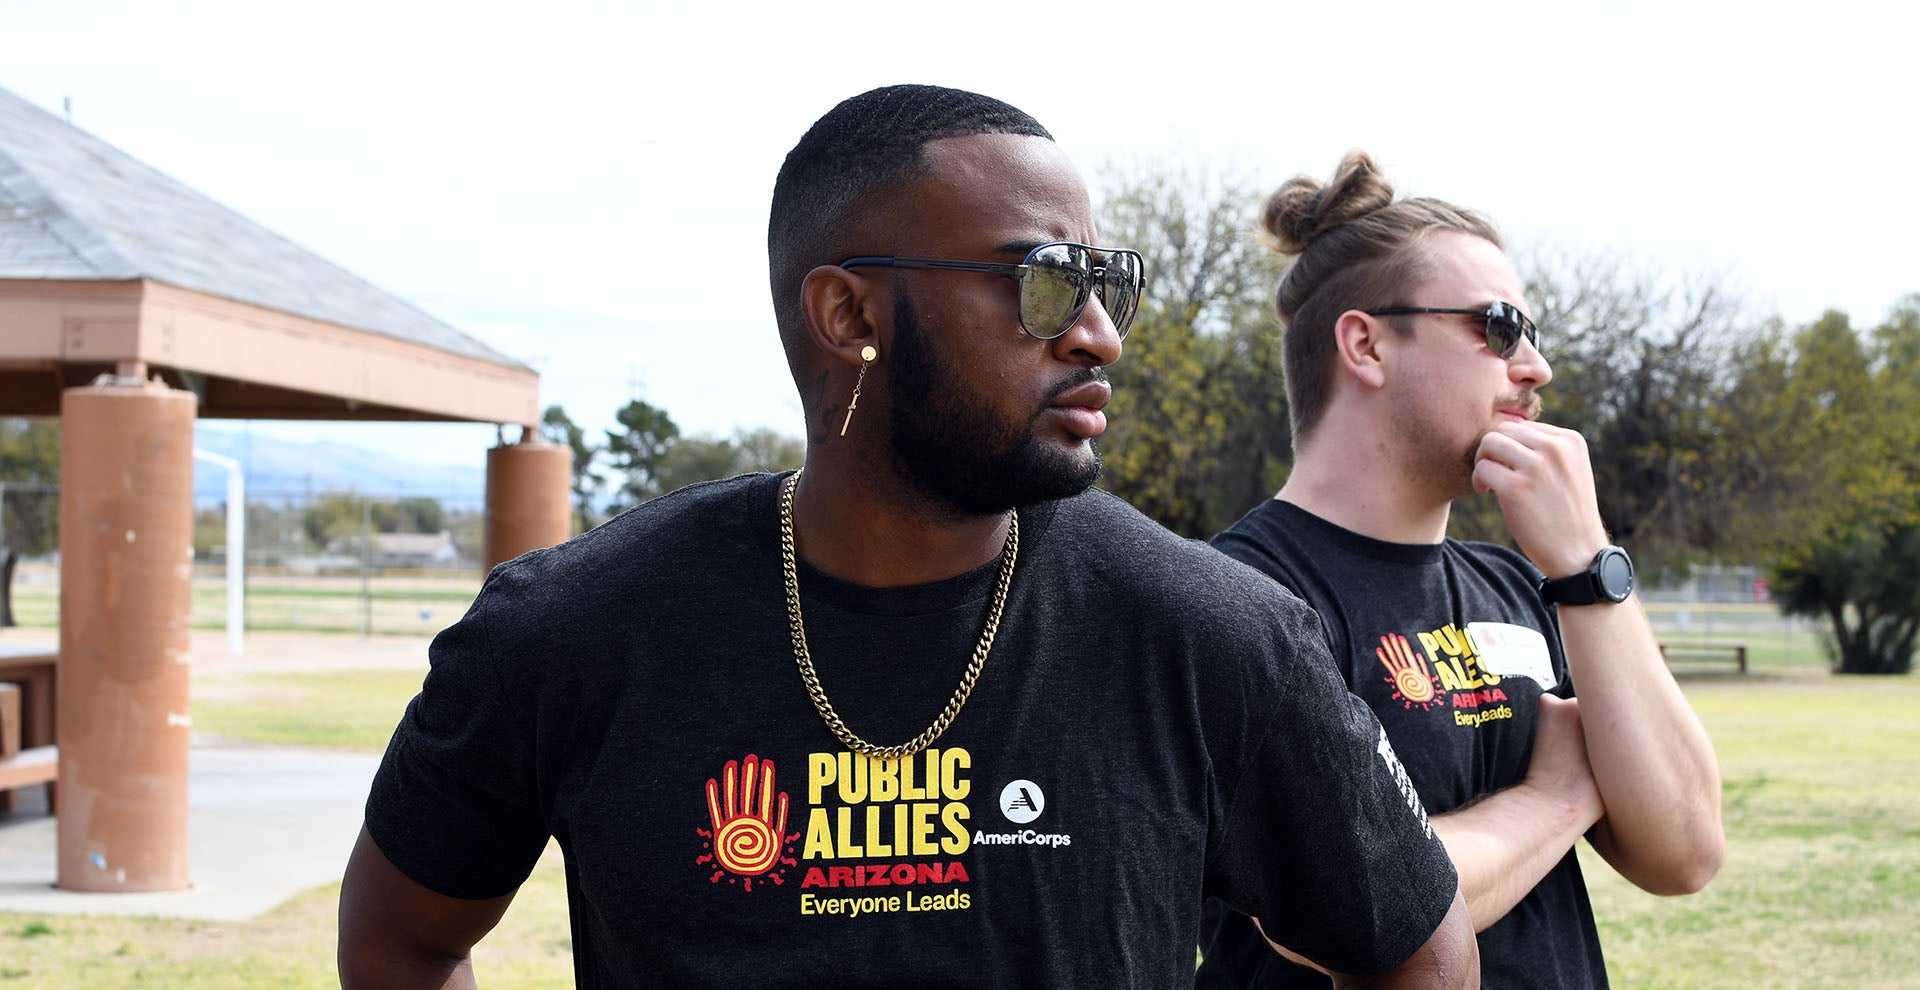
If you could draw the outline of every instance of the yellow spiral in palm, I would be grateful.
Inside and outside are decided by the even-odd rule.
[[[1398,668],[1394,673],[1394,682],[1401,695],[1410,702],[1421,703],[1431,700],[1435,693],[1432,681],[1422,673],[1410,666]]]
[[[767,823],[753,817],[739,817],[724,825],[716,834],[713,847],[715,856],[722,867],[736,874],[750,876],[764,873],[773,866],[780,852],[778,837]]]

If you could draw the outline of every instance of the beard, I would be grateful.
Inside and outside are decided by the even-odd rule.
[[[1430,403],[1414,403],[1396,407],[1392,428],[1400,455],[1404,460],[1403,469],[1449,499],[1472,495],[1476,491],[1473,478],[1483,441],[1494,428],[1490,425],[1483,426],[1464,440],[1457,426],[1450,429],[1444,425],[1447,418],[1433,413]],[[1538,416],[1542,404],[1533,389],[1524,389],[1517,393],[1501,396],[1487,412],[1490,421],[1501,410],[1524,409],[1530,420]]]
[[[890,453],[899,473],[931,499],[965,515],[994,515],[1016,507],[1078,495],[1092,485],[1101,472],[1101,456],[1091,440],[1080,450],[1043,443],[1033,428],[1046,407],[1042,405],[1023,421],[997,420],[989,404],[955,387],[961,379],[930,344],[907,294],[900,292],[895,306],[893,356],[890,366]],[[1105,377],[1098,369],[1086,368],[1069,376],[1050,391],[1049,399],[1083,383]]]

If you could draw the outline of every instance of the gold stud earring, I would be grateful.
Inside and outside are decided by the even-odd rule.
[[[862,364],[842,428],[840,435],[845,436],[858,401],[868,366],[877,358],[877,351],[871,344],[862,348],[860,353]]]

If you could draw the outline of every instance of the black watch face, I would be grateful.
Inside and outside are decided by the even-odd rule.
[[[1599,587],[1603,594],[1613,601],[1622,601],[1633,591],[1634,571],[1630,558],[1623,552],[1604,553],[1599,563]]]

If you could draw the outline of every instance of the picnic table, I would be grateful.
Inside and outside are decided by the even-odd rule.
[[[18,721],[18,725],[0,725],[0,812],[13,810],[12,789],[42,783],[49,785],[49,807],[53,802],[52,783],[58,774],[55,715],[57,707],[55,694],[58,658],[57,650],[42,646],[0,644],[0,683],[18,695],[17,715],[13,697],[0,707],[0,722]]]
[[[29,748],[54,744],[56,740],[56,682],[59,652],[54,647],[34,645],[0,643],[0,682],[11,682],[20,686],[22,693],[22,715],[21,738],[22,745]]]

